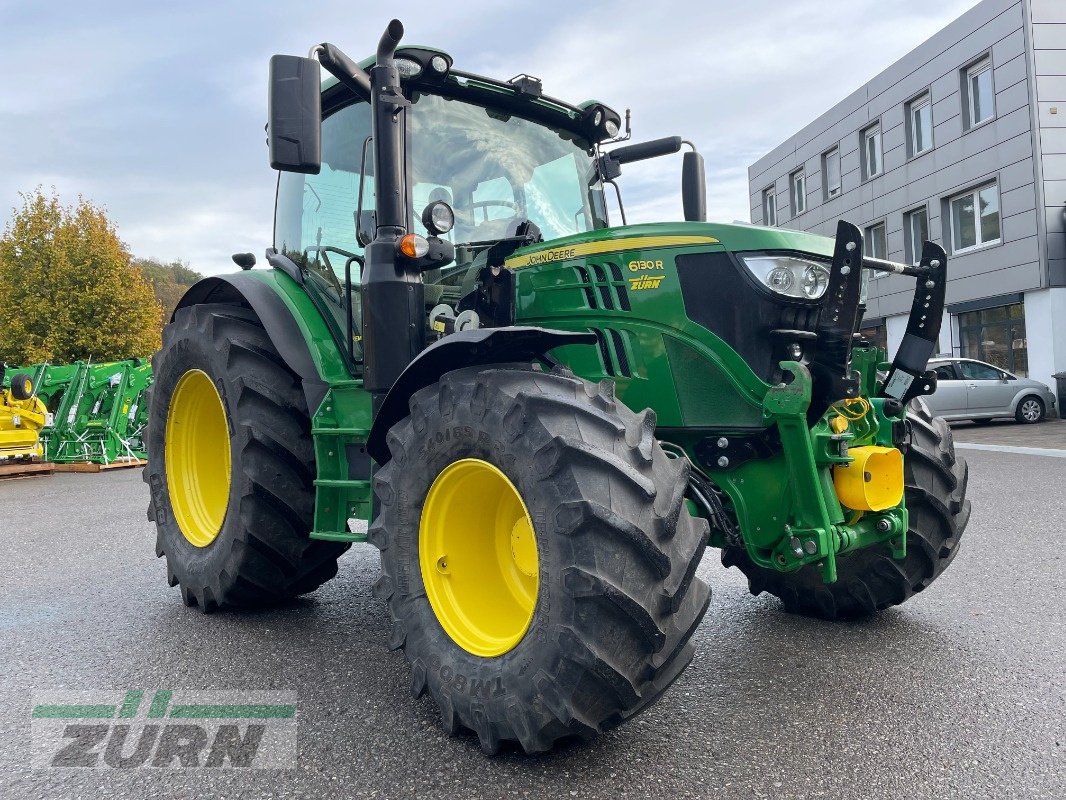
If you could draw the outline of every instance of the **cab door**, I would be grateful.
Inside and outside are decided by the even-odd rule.
[[[932,412],[936,416],[961,416],[967,414],[967,390],[966,385],[953,362],[945,362],[933,367],[938,377],[936,391],[925,399]]]
[[[967,389],[967,402],[969,413],[980,414],[994,414],[1011,415],[1010,407],[1016,390],[1006,373],[990,365],[974,361],[965,360],[957,362]]]

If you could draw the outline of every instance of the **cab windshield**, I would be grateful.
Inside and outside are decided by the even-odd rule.
[[[457,245],[491,242],[515,235],[519,222],[532,221],[546,240],[605,227],[603,203],[590,146],[570,134],[510,114],[435,95],[416,93],[408,117],[408,147],[412,221],[417,232],[424,233],[419,219],[423,208],[433,200],[445,200],[455,210],[455,227],[448,237]]]

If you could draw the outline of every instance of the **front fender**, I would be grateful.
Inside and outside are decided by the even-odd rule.
[[[529,326],[513,326],[456,332],[441,339],[424,350],[411,362],[390,389],[376,415],[367,440],[367,451],[379,465],[384,465],[391,457],[386,442],[386,433],[398,422],[409,414],[409,399],[417,391],[438,381],[446,372],[463,367],[533,360],[542,357],[554,347],[575,344],[595,344],[595,334],[555,330]]]

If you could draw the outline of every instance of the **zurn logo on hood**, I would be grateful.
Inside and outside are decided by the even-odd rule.
[[[297,694],[290,691],[253,691],[145,690],[125,690],[60,690],[35,692],[31,713],[32,765],[38,769],[72,768],[119,769],[192,769],[205,768],[280,769],[296,767]]]

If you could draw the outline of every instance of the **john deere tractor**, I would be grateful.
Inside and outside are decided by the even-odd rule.
[[[273,56],[270,67],[268,142],[271,166],[279,171],[274,238],[263,270],[249,252],[233,256],[241,271],[196,283],[178,305],[155,358],[146,472],[159,553],[187,605],[210,609],[258,607],[312,591],[337,573],[337,559],[352,543],[367,541],[380,550],[381,571],[373,590],[392,616],[388,647],[405,651],[414,696],[430,693],[448,731],[472,730],[489,754],[509,740],[534,753],[565,737],[590,737],[630,718],[658,699],[694,656],[691,638],[708,606],[710,589],[696,571],[708,543],[748,577],[752,593],[769,592],[789,611],[828,619],[861,618],[905,601],[934,582],[956,555],[969,513],[966,464],[955,456],[950,432],[919,400],[936,387],[926,362],[937,346],[948,260],[932,242],[916,267],[867,258],[859,229],[841,220],[835,239],[780,229],[705,223],[703,158],[681,137],[629,144],[629,121],[597,100],[576,105],[545,95],[540,80],[524,74],[505,82],[460,71],[441,49],[401,46],[402,24],[391,22],[372,57],[357,64],[331,43],[316,44],[308,57]],[[618,180],[625,163],[682,152],[683,222],[627,225]],[[907,330],[893,362],[859,335],[865,278],[871,270],[912,277],[916,287]]]

